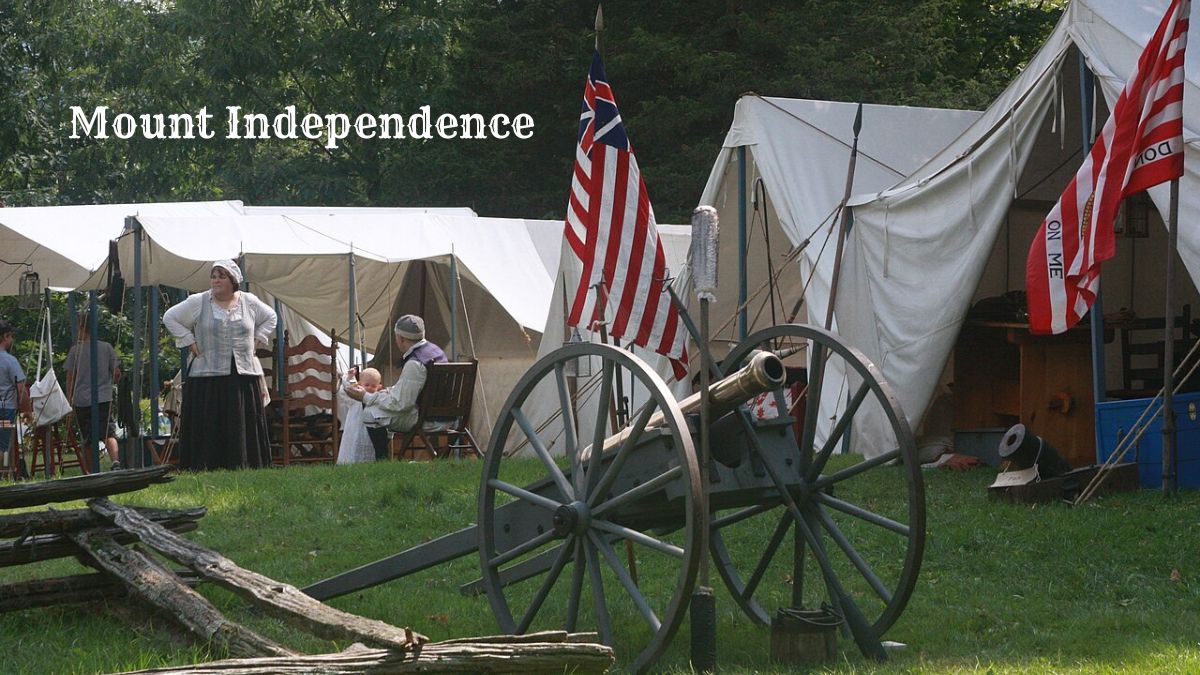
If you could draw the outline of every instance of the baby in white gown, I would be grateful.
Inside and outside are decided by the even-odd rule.
[[[362,418],[363,406],[361,402],[351,399],[345,392],[346,385],[355,381],[356,368],[352,368],[347,375],[347,379],[338,390],[339,404],[345,412],[337,462],[337,464],[344,464],[375,461],[375,452]],[[376,368],[366,368],[357,374],[357,381],[367,392],[374,392],[382,388],[382,375]]]

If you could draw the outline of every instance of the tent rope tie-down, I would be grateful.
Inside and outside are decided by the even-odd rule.
[[[1092,479],[1072,504],[1079,505],[1091,498],[1116,465],[1121,461],[1131,448],[1136,446],[1153,421],[1163,412],[1162,398],[1165,391],[1163,386],[1154,396],[1131,427],[1130,432],[1119,441],[1117,446],[1099,468]],[[1182,378],[1178,377],[1186,366],[1200,350],[1200,340],[1197,340],[1176,368],[1174,374],[1176,384],[1171,391],[1178,394],[1184,383],[1200,368],[1200,359],[1195,360]]]
[[[462,283],[456,282],[456,286],[463,310],[463,316],[472,358],[476,358],[476,347],[473,334],[473,329]],[[482,369],[477,369],[476,375],[477,379],[477,386],[476,390],[480,392],[480,397],[484,411],[483,419],[488,426],[486,431],[490,435],[492,428],[492,418]],[[529,337],[523,325],[518,324],[528,343]]]
[[[798,116],[775,103],[768,98],[757,94],[751,94],[767,104],[833,141],[849,149],[850,145],[836,136]],[[900,178],[905,178],[906,173],[869,154],[859,151],[859,155],[871,161]]]
[[[755,179],[753,195],[754,219],[755,224],[761,224],[764,238],[764,245],[767,252],[771,251],[769,224],[769,213],[766,203],[766,186],[760,175]],[[771,308],[771,325],[777,325],[776,305],[778,301],[780,312],[784,311],[782,304],[782,299],[775,284],[771,284],[768,303]],[[775,272],[772,258],[769,254],[766,258],[768,271],[768,278],[774,278]],[[758,315],[761,315],[762,311],[761,307]],[[759,196],[761,192],[761,200]]]
[[[785,256],[778,270],[754,290],[743,303],[739,304],[711,334],[716,337],[723,332],[731,329],[738,315],[758,300],[763,293],[778,283],[779,279],[789,267],[808,247],[816,233],[826,225],[836,221],[833,217],[840,210],[835,208],[827,218],[803,241],[791,249]],[[813,265],[804,282],[796,302],[787,318],[786,323],[792,323],[798,314],[809,287],[815,277],[817,266]],[[820,260],[832,236],[833,228],[829,227],[816,258]],[[760,304],[754,318],[756,322],[761,316],[764,308]],[[698,350],[690,350],[689,357],[698,357]],[[738,341],[730,338],[732,342]]]
[[[577,403],[587,398],[596,388],[600,382],[601,373],[596,373],[585,380],[583,384],[574,395],[573,403]],[[553,412],[534,428],[539,432],[544,431],[548,426],[561,418],[563,413],[561,408]],[[529,444],[530,440],[526,439],[503,453],[505,457],[511,457]],[[564,429],[560,429],[550,440],[550,445],[555,444],[564,433]]]

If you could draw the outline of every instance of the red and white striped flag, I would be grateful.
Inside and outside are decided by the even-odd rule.
[[[1141,56],[1092,150],[1036,234],[1027,259],[1026,278],[1030,331],[1036,333],[1062,333],[1079,321],[1093,304],[1098,290],[1101,263],[1115,255],[1114,221],[1122,198],[1183,175],[1184,164],[1182,131],[1184,67],[1190,0],[1172,0],[1167,12]]]
[[[576,158],[564,232],[570,246],[584,266],[567,321],[570,325],[589,329],[609,315],[609,333],[671,358],[676,378],[686,377],[686,330],[665,287],[667,273],[665,258],[648,195],[598,53],[594,53],[581,108]]]

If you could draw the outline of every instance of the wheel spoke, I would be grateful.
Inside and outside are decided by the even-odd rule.
[[[789,513],[783,512],[781,517],[755,569],[746,583],[742,594],[742,598],[751,598],[756,590],[774,557],[782,541],[791,527],[793,519]]]
[[[797,519],[797,529],[802,533],[820,568],[829,591],[831,601],[838,606],[856,643],[865,655],[880,660],[885,659],[886,655],[875,631],[853,600],[847,593],[829,559],[821,539],[810,525],[803,519]]]
[[[651,608],[635,583],[611,547],[607,542],[590,530],[588,536],[596,547],[602,552],[606,560],[617,576],[639,611],[650,626],[653,632],[657,633],[661,628],[661,623]]]
[[[551,511],[558,509],[562,504],[551,499],[498,479],[489,479],[487,485],[503,492]]]
[[[810,461],[818,419],[827,351],[823,345],[814,342],[810,357],[810,361],[805,418],[800,442],[801,464],[801,469],[805,469]]]
[[[522,555],[538,548],[548,542],[552,540],[557,536],[554,530],[547,530],[532,539],[505,552],[489,559],[489,564],[493,567],[498,567]]]
[[[868,459],[836,472],[811,481],[810,486],[813,490],[824,490],[835,483],[849,479],[866,471],[902,457],[901,449],[897,448],[876,457]]]
[[[823,493],[816,493],[816,500],[822,504],[856,517],[906,537],[910,535],[910,528],[904,524],[866,510],[861,507]]]
[[[654,538],[639,531],[604,520],[593,519],[592,527],[618,536],[682,560],[684,556],[684,550],[680,547]]]
[[[793,529],[793,536],[792,603],[792,607],[803,607],[805,563],[806,551],[805,541],[798,529]]]
[[[513,417],[525,434],[535,452],[545,466],[551,477],[563,495],[564,501],[570,502],[575,500],[575,494],[562,471],[557,465],[538,435],[534,427],[520,408],[515,407],[510,411]]]
[[[566,629],[568,633],[576,632],[578,617],[578,613],[586,567],[586,559],[584,554],[582,538],[575,537],[573,549],[574,564],[570,592],[568,599]]]
[[[807,477],[810,482],[819,477],[834,450],[841,440],[858,410],[871,390],[869,384],[864,381],[831,431],[829,436],[822,448],[816,454],[812,465],[807,472]]]
[[[554,363],[554,376],[558,393],[564,434],[564,454],[570,458],[572,476],[574,480],[575,494],[581,494],[580,471],[580,449],[576,432],[575,407],[570,393],[563,362]]]
[[[574,547],[574,535],[569,535],[567,541],[563,543],[553,565],[547,574],[545,579],[535,595],[517,627],[516,634],[524,634],[530,627],[533,620],[558,579],[569,557],[569,554]]]
[[[732,525],[759,514],[764,513],[779,506],[775,503],[766,503],[744,508],[714,519],[711,522],[710,529],[717,530]]]
[[[804,530],[808,534],[805,518],[784,482],[769,462],[763,462],[763,466],[774,484],[786,508],[785,518],[789,515],[793,522],[797,523],[797,531]],[[794,566],[793,593],[793,599],[795,606],[800,606],[799,601],[802,600],[803,584],[802,570],[803,558],[802,541],[797,541],[796,546],[796,562]],[[762,454],[762,448],[749,420],[744,416],[739,416],[744,432],[750,441],[752,450],[757,453]],[[814,556],[820,555],[819,551],[814,548]],[[831,597],[835,597],[831,591]]]
[[[601,570],[594,545],[587,542],[583,543],[587,559],[587,570],[590,578],[594,610],[602,643],[611,646],[613,642],[613,637],[603,585]]]
[[[603,442],[607,435],[609,412],[611,401],[613,382],[614,363],[610,361],[605,361],[602,370],[601,390],[594,428],[593,440],[585,480],[581,477],[576,483],[577,487],[577,494],[588,494],[586,486],[595,484],[597,480],[597,473],[601,463],[603,453],[596,450],[603,448]]]
[[[880,599],[886,604],[891,603],[892,595],[870,566],[857,551],[845,535],[824,509],[817,507],[815,511],[819,521],[855,567],[874,590]]]
[[[628,502],[640,499],[656,492],[669,483],[682,475],[682,470],[680,466],[676,465],[653,479],[616,496],[596,506],[592,511],[593,517],[597,517]]]
[[[651,398],[639,413],[631,428],[631,433],[621,444],[613,459],[596,485],[590,492],[587,502],[589,507],[594,508],[619,475],[627,458],[640,439],[650,418],[656,409]],[[592,455],[600,454],[594,445]]]

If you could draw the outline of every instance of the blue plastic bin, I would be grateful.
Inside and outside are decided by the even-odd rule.
[[[1200,391],[1175,395],[1173,405],[1176,415],[1177,482],[1180,488],[1200,488]],[[1130,433],[1137,421],[1152,399],[1130,399],[1100,403],[1096,407],[1099,434],[1097,456],[1098,462],[1103,462],[1115,451],[1120,440]],[[1162,481],[1162,417],[1157,415],[1137,443],[1124,454],[1122,462],[1137,462],[1141,484],[1146,488],[1160,488]],[[1162,407],[1159,401],[1155,407]]]

